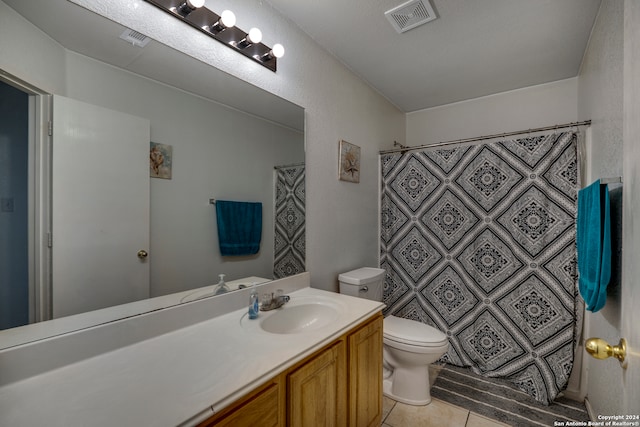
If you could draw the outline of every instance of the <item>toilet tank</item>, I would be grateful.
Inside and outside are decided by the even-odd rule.
[[[340,274],[338,278],[340,287],[340,293],[352,296],[364,298],[382,302],[383,294],[383,290],[385,275],[386,271],[384,269],[367,267],[363,267],[355,270]]]

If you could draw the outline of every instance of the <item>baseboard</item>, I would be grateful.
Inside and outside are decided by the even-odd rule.
[[[583,402],[585,399],[581,397],[581,395],[580,390],[571,389],[567,388],[562,393],[563,396],[569,399],[579,402]]]
[[[591,421],[595,421],[596,420],[596,416],[590,403],[587,396],[586,398],[585,396],[584,403],[585,405],[590,419]]]

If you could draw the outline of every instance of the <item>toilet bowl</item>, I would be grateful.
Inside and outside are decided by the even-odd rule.
[[[449,344],[446,335],[440,331],[424,323],[388,315],[384,320],[383,335],[383,357],[385,365],[385,376],[383,384],[383,392],[389,397],[400,402],[412,405],[425,405],[431,402],[430,390],[429,365],[437,360],[448,350]]]
[[[411,405],[425,405],[431,402],[430,392],[429,365],[437,360],[448,350],[449,344],[445,334],[433,327],[417,321],[387,315],[383,323],[383,348],[384,370],[383,393],[394,400]],[[382,301],[383,287],[385,273],[383,269],[365,267],[339,275],[340,292],[348,295],[375,300]]]

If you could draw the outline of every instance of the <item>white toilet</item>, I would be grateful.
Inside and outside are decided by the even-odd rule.
[[[383,391],[385,395],[397,401],[412,405],[425,405],[431,402],[429,375],[429,365],[437,360],[448,350],[449,344],[446,335],[442,332],[428,325],[415,321],[394,316],[387,316],[383,322],[383,342],[384,374]],[[339,275],[340,293],[353,296],[382,301],[385,270],[376,268],[365,267]]]

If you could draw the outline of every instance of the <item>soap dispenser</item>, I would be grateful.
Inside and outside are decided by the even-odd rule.
[[[256,288],[256,284],[254,282],[251,287],[250,297],[250,301],[248,311],[248,315],[249,319],[257,319],[259,312],[259,297],[258,292]]]
[[[220,274],[219,277],[219,281],[215,289],[215,295],[218,295],[223,294],[229,292],[229,289],[224,280],[224,274]]]

